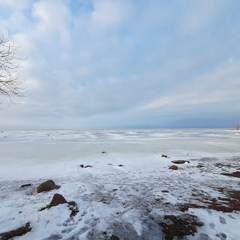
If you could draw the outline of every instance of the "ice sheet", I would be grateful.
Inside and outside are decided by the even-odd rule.
[[[240,239],[240,233],[235,229],[240,219],[239,211],[229,212],[208,209],[207,198],[210,203],[214,199],[224,199],[232,191],[240,191],[239,180],[222,174],[237,171],[240,167],[240,137],[235,130],[215,129],[174,130],[80,131],[38,131],[2,132],[0,136],[0,197],[1,201],[0,212],[0,233],[18,228],[27,222],[31,223],[32,229],[29,233],[15,239],[107,239],[114,235],[122,239],[165,239],[160,224],[166,214],[179,215],[183,214],[179,209],[180,205],[192,204],[186,213],[195,215],[206,224],[199,229],[194,236],[189,236],[185,239],[221,239],[221,235],[233,240]],[[61,205],[39,212],[40,208],[49,204],[54,193],[60,193],[69,201],[75,201],[79,207],[79,212],[75,217],[70,217],[70,211],[65,203]],[[61,186],[58,190],[37,194],[35,190],[39,183],[51,179]],[[176,172],[167,168],[172,165],[171,160],[189,160],[189,164],[181,164]],[[30,187],[21,188],[20,185],[32,183]],[[81,168],[81,164],[93,166],[89,168]],[[196,205],[204,208],[192,208]],[[161,157],[166,154],[169,158]]]

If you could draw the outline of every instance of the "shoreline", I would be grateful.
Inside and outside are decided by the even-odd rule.
[[[186,235],[188,239],[224,239],[225,234],[228,239],[236,239],[240,237],[234,227],[240,219],[240,191],[239,178],[221,174],[240,172],[240,156],[228,160],[215,158],[189,159],[190,164],[178,164],[178,170],[170,170],[169,167],[176,158],[166,158],[159,156],[146,162],[137,162],[131,163],[123,159],[120,165],[120,159],[110,161],[109,157],[104,157],[94,162],[88,160],[72,165],[71,175],[59,176],[53,179],[57,184],[61,185],[60,189],[37,194],[35,190],[44,178],[27,181],[0,181],[2,205],[2,210],[11,212],[10,216],[3,216],[0,222],[2,226],[2,232],[11,230],[14,217],[16,228],[30,222],[32,230],[17,239],[36,239],[36,234],[43,232],[40,239],[51,239],[57,231],[58,239],[97,239],[109,239],[113,236],[122,239],[158,239],[161,233],[167,239],[172,239],[172,232],[175,228],[175,234],[180,236]],[[69,201],[75,201],[79,208],[79,212],[74,217],[70,217],[68,207],[62,204],[41,212],[37,211],[49,203],[54,193],[60,193]],[[182,224],[181,229],[193,229],[189,232],[184,232],[176,227],[177,222]],[[30,183],[33,185],[20,188],[21,185]],[[91,165],[92,167],[84,168],[79,165]],[[59,218],[59,212],[65,213]],[[50,222],[47,225],[45,219]],[[49,227],[45,228],[44,224]]]

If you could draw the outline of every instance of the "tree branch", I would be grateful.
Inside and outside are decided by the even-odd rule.
[[[21,68],[20,63],[21,59],[19,59],[16,55],[19,48],[20,47],[16,46],[11,35],[7,36],[6,36],[2,33],[0,33],[0,94],[8,96],[11,99],[12,96],[17,96],[22,97],[23,95],[24,90],[22,86],[22,81],[20,78],[19,72],[19,68]]]

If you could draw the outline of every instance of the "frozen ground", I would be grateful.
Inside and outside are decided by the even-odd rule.
[[[220,240],[227,239],[236,240],[240,239],[239,223],[240,219],[240,185],[238,177],[230,175],[235,172],[240,172],[240,135],[238,131],[228,130],[134,130],[130,131],[62,131],[2,132],[0,136],[0,200],[0,233],[11,231],[30,223],[31,231],[14,239],[81,239],[120,239],[133,240],[175,239]],[[60,193],[69,201],[75,201],[80,211],[75,216],[71,216],[71,211],[66,203],[39,212],[42,207],[47,206],[55,193]],[[61,188],[47,192],[36,193],[37,185],[51,178]],[[178,170],[169,170],[173,160],[188,160],[189,163],[178,165]],[[92,165],[88,168],[83,168],[79,165]],[[26,184],[32,186],[20,187]],[[166,154],[168,158],[161,156]]]

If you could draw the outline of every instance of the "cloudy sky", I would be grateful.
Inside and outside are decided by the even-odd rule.
[[[0,129],[66,129],[70,128],[81,129],[150,128],[211,127],[233,127],[240,122],[240,0],[234,0],[131,0],[0,0],[0,31],[12,34],[16,45],[21,46],[18,52],[19,57],[23,58],[20,71],[26,90],[24,98],[13,98],[14,104],[9,104],[9,98],[0,96]]]

